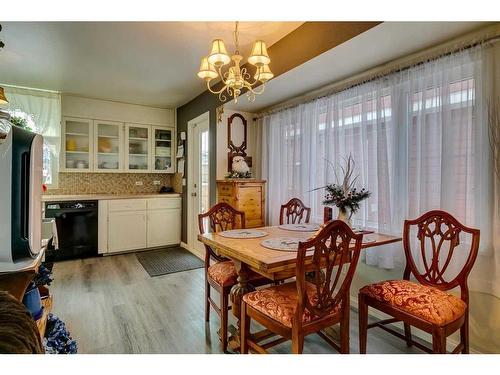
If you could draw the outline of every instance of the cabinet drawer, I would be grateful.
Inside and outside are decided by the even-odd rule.
[[[219,196],[219,202],[223,202],[228,204],[234,207],[234,201],[232,197],[226,196]]]
[[[116,200],[109,201],[108,206],[109,212],[129,211],[140,210],[146,210],[147,205],[146,204],[147,201],[144,199],[122,199]]]
[[[240,207],[253,207],[260,206],[261,204],[261,196],[260,192],[250,191],[248,191],[238,197]]]
[[[248,220],[261,219],[262,217],[262,212],[260,206],[259,207],[247,208],[244,209],[245,215],[245,219]]]
[[[181,199],[179,198],[154,198],[148,200],[147,205],[148,210],[163,209],[172,209],[181,208]]]
[[[222,195],[229,196],[233,194],[233,185],[231,184],[219,184],[218,187],[218,192],[222,197]]]

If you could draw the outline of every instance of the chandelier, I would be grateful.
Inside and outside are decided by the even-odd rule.
[[[254,102],[255,96],[263,93],[265,88],[265,83],[274,76],[269,67],[270,59],[267,51],[265,42],[261,40],[256,40],[253,45],[252,51],[247,61],[256,67],[256,71],[252,82],[250,82],[251,76],[246,67],[241,68],[240,63],[243,59],[239,52],[238,27],[238,22],[236,22],[233,34],[235,49],[235,53],[230,57],[227,52],[223,39],[213,39],[211,52],[208,56],[202,58],[200,68],[197,74],[199,78],[204,79],[210,92],[217,95],[221,101],[225,102],[227,99],[226,94],[237,102],[242,90],[247,89],[249,101]],[[217,91],[212,90],[210,86],[211,80],[218,78],[223,82],[223,87]],[[223,66],[229,64],[232,59],[233,65],[225,72],[221,71]],[[255,90],[258,83],[262,84],[259,91]]]

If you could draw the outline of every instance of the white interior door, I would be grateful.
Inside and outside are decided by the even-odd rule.
[[[209,181],[209,162],[210,158],[209,141],[209,118],[208,112],[193,120],[188,123],[188,182],[188,247],[201,255],[204,251],[203,245],[196,239],[199,233],[198,222],[198,214],[206,211],[210,208]]]

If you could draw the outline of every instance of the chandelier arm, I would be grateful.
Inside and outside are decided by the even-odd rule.
[[[224,85],[227,85],[226,80],[225,81],[224,76],[222,72],[222,66],[218,66],[220,67],[217,67],[218,73],[220,78]],[[226,74],[229,72],[224,73]]]
[[[210,86],[209,81],[207,81],[207,88],[211,93],[215,94],[219,94],[224,91],[227,87],[227,85],[225,85],[219,90],[218,91],[212,90]]]
[[[259,91],[255,90],[254,89],[249,83],[246,83],[245,86],[251,93],[255,95],[259,95],[263,93],[265,89],[265,85],[264,83],[260,86],[263,88]]]

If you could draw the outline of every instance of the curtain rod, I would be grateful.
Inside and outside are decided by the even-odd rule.
[[[358,86],[411,68],[458,52],[472,48],[480,44],[493,43],[500,41],[500,24],[495,24],[458,37],[433,47],[428,48],[377,66],[342,80],[327,85],[320,88],[269,107],[258,113],[254,118],[254,120],[261,118],[267,115],[285,110],[302,104],[311,102],[320,98]]]
[[[35,88],[20,86],[6,84],[0,83],[0,87],[6,87],[19,89],[26,90],[36,91],[43,92],[60,94],[61,93],[60,91],[50,90],[45,89]]]

